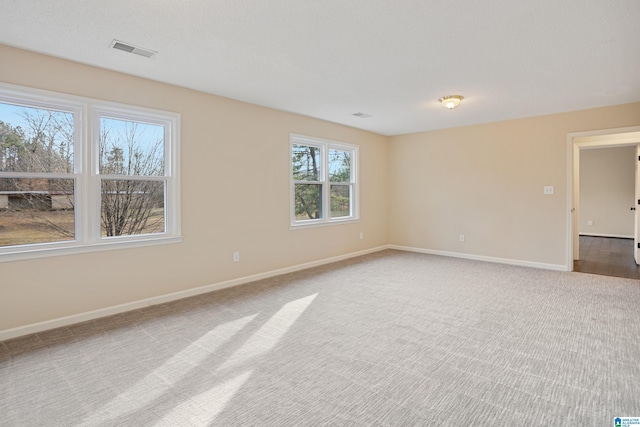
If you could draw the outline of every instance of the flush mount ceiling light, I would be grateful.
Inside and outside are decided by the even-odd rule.
[[[452,109],[458,106],[463,98],[463,96],[457,95],[451,95],[449,96],[445,96],[439,99],[439,100],[443,106],[449,109]]]

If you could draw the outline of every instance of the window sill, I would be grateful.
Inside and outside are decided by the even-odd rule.
[[[289,230],[321,227],[339,225],[341,224],[356,223],[361,220],[358,218],[348,218],[346,219],[337,219],[329,221],[315,221],[311,220],[308,222],[299,222],[290,224]]]
[[[4,262],[24,260],[67,255],[72,255],[103,251],[169,244],[182,242],[183,236],[163,236],[161,237],[153,237],[141,238],[134,240],[118,240],[89,244],[84,244],[77,242],[62,243],[50,246],[29,247],[28,249],[23,247],[8,248],[4,251],[0,250],[0,263]]]

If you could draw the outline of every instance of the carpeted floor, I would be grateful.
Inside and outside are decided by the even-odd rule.
[[[0,343],[0,426],[292,426],[315,425],[358,426],[611,426],[615,416],[640,416],[640,282],[633,280],[577,273],[564,273],[396,251],[383,252],[200,296]]]

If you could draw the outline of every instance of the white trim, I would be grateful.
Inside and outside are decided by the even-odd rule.
[[[290,230],[310,227],[325,226],[333,224],[358,221],[360,217],[359,198],[359,145],[290,133],[289,144],[289,150],[290,202]],[[330,213],[331,201],[330,190],[331,184],[329,176],[329,153],[331,149],[336,150],[350,151],[352,157],[350,166],[351,172],[350,182],[351,204],[351,211],[349,216],[332,218]],[[293,145],[313,146],[320,149],[321,155],[319,181],[297,181],[293,179],[292,167]],[[317,219],[301,220],[296,220],[295,211],[295,188],[296,184],[317,184],[322,185],[322,217]],[[333,183],[345,185],[347,183]]]
[[[253,275],[233,279],[226,281],[171,293],[104,308],[77,314],[8,329],[0,330],[0,341],[6,340],[29,334],[36,333],[108,316],[177,300],[248,283],[306,269],[336,262],[384,250],[388,246],[381,246],[368,249],[296,265]]]
[[[470,254],[454,252],[435,250],[394,245],[388,245],[388,248],[397,250],[420,253],[443,256],[458,258],[481,261],[503,264],[522,266],[549,270],[562,271],[567,271],[566,266],[559,264],[554,264],[542,263],[520,260],[502,258],[485,256]]]
[[[573,136],[569,133],[567,136],[567,185],[566,214],[567,235],[565,245],[566,249],[565,256],[565,268],[569,271],[573,271],[573,264],[574,258],[573,254],[574,250],[574,240],[575,234],[573,217],[579,215],[577,211],[579,203],[573,198],[578,196],[578,192],[574,195],[573,186],[574,188],[574,173],[578,173],[575,165],[574,167],[574,150],[576,151],[576,155],[578,158],[578,165],[579,163],[579,149],[573,145]]]
[[[13,85],[0,82],[0,102],[35,108],[42,108],[72,113],[74,118],[74,173],[48,173],[0,172],[3,178],[50,178],[73,179],[75,184],[74,199],[75,241],[49,242],[0,247],[0,262],[46,257],[177,242],[181,242],[180,147],[180,113],[118,103]],[[132,235],[106,238],[101,236],[100,211],[100,183],[102,179],[110,179],[110,175],[100,175],[98,170],[100,117],[139,122],[163,126],[165,131],[164,150],[164,175],[145,177],[117,175],[114,179],[161,181],[165,187],[164,208],[165,232],[145,235]]]
[[[615,238],[630,239],[634,239],[634,235],[621,235],[609,234],[603,233],[605,234],[599,233],[579,233],[580,236],[584,236],[603,237]]]
[[[630,126],[632,127],[615,128],[581,132],[567,133],[567,225],[566,248],[566,271],[573,271],[574,251],[578,251],[579,249],[574,242],[575,235],[579,235],[577,228],[579,216],[579,153],[581,149],[600,148],[607,148],[617,146],[638,145],[640,142],[637,137],[620,137],[610,141],[595,141],[575,142],[574,139],[578,138],[631,133],[632,132],[640,132],[640,126]]]
[[[23,260],[88,253],[95,252],[118,249],[123,249],[158,245],[165,244],[179,243],[183,241],[183,236],[159,236],[150,234],[148,235],[136,235],[134,240],[127,240],[128,236],[116,237],[112,237],[113,240],[96,243],[80,243],[75,241],[67,242],[56,242],[39,244],[38,247],[32,246],[29,251],[1,252],[0,256],[0,263]],[[20,248],[20,246],[15,246],[14,248]]]
[[[29,334],[41,332],[78,323],[138,309],[207,293],[285,274],[299,271],[389,249],[457,258],[512,265],[559,271],[567,271],[566,267],[562,265],[492,257],[453,252],[394,245],[385,245],[377,247],[296,265],[253,275],[237,278],[226,281],[144,299],[69,316],[3,330],[0,330],[0,341],[6,340]]]
[[[344,219],[338,218],[334,219],[329,222],[322,222],[314,220],[307,220],[306,219],[307,223],[300,221],[295,225],[290,225],[289,230],[303,229],[308,228],[329,226],[332,225],[347,224],[356,222],[360,222],[359,218],[344,217]]]
[[[115,103],[94,101],[91,105],[93,131],[90,146],[93,151],[91,158],[91,173],[87,177],[93,181],[94,195],[99,195],[102,181],[109,180],[155,181],[164,183],[164,225],[165,231],[153,235],[165,237],[175,237],[181,235],[180,220],[180,168],[179,157],[180,147],[178,131],[181,115],[177,113]],[[99,166],[100,161],[99,154],[101,123],[102,118],[112,120],[139,123],[162,127],[164,131],[163,152],[163,159],[164,169],[162,175],[128,175],[122,174],[116,175],[100,173]],[[95,226],[91,237],[99,242],[107,242],[115,238],[101,236],[100,221],[91,221]],[[99,218],[101,210],[101,200],[94,196],[92,218]],[[140,235],[127,236],[134,240]]]

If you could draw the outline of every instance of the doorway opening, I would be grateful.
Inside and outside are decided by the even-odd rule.
[[[570,207],[568,214],[567,259],[567,270],[640,279],[640,268],[636,265],[640,258],[640,250],[637,246],[640,242],[639,211],[640,207],[636,202],[640,201],[640,190],[638,165],[640,158],[640,126],[626,128],[574,133],[568,135],[568,203]],[[588,153],[592,158],[597,150],[617,147],[626,147],[622,150],[634,157],[635,169],[632,185],[636,188],[631,193],[628,206],[621,209],[627,209],[626,218],[633,217],[633,224],[628,224],[621,232],[619,226],[620,219],[608,219],[609,226],[599,230],[594,226],[594,221],[585,216],[593,214],[590,209],[583,209],[589,213],[581,217],[580,171],[581,155]],[[585,194],[585,204],[588,198]]]

